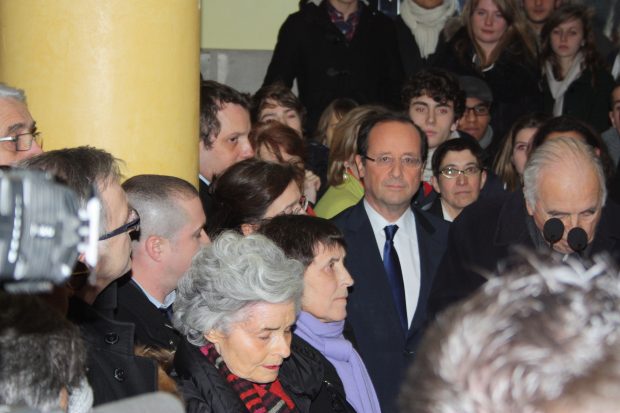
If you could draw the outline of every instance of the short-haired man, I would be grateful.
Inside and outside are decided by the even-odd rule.
[[[598,252],[607,252],[613,255],[620,251],[620,207],[612,201],[606,203],[607,192],[603,170],[600,160],[591,147],[574,138],[560,137],[546,141],[531,154],[524,172],[524,189],[504,197],[481,200],[464,211],[452,226],[446,253],[438,271],[429,302],[429,312],[436,313],[452,303],[470,294],[486,281],[484,273],[504,266],[513,246],[520,245],[534,249],[551,250],[562,256],[570,255],[580,258],[588,258]],[[551,218],[558,218],[565,228],[544,232],[545,225]]]
[[[40,141],[35,122],[30,114],[26,105],[26,98],[23,90],[10,87],[4,84],[0,83],[0,166],[8,165],[12,165],[22,160],[36,155],[42,152]]]
[[[464,132],[476,139],[483,150],[487,150],[493,141],[493,130],[490,124],[491,118],[491,107],[493,99],[492,91],[484,80],[471,76],[459,76],[459,85],[465,94],[465,107],[462,115],[457,122],[457,131]],[[491,154],[485,158],[489,157],[491,163],[493,160],[493,155]]]
[[[446,242],[448,223],[436,217],[411,207],[411,200],[419,188],[427,152],[426,136],[407,116],[388,113],[366,118],[360,126],[355,161],[364,184],[365,194],[362,200],[333,219],[344,235],[348,247],[345,265],[355,279],[355,285],[350,291],[347,317],[356,334],[358,348],[375,386],[382,410],[388,412],[396,411],[396,397],[407,363],[411,360],[425,324],[427,295]]]
[[[204,229],[206,219],[197,191],[189,182],[176,177],[159,175],[138,175],[127,180],[122,185],[127,194],[130,203],[140,216],[140,231],[139,238],[132,241],[132,275],[119,280],[117,320],[135,323],[135,341],[140,344],[174,351],[179,338],[178,333],[173,329],[170,319],[178,281],[189,267],[192,259],[201,246],[209,241]]]
[[[403,103],[407,109],[410,118],[427,135],[429,151],[428,155],[431,159],[435,150],[439,145],[447,140],[459,136],[455,133],[457,126],[457,121],[463,113],[465,102],[464,94],[460,88],[458,80],[453,74],[441,69],[430,68],[418,72],[407,81],[403,87],[402,96]],[[430,183],[432,172],[430,164],[426,164],[423,176],[423,182]]]
[[[230,166],[242,160],[251,158],[254,154],[249,138],[251,126],[249,108],[250,110],[250,99],[248,95],[241,93],[230,87],[214,81],[205,81],[201,83],[200,100],[199,177],[200,181],[199,186],[200,196],[206,216],[209,216],[214,203],[208,189],[214,179],[225,171]]]
[[[620,83],[612,89],[609,116],[612,125],[609,129],[602,133],[602,138],[607,146],[608,152],[616,168],[620,159]]]
[[[401,404],[403,413],[433,412],[488,413],[524,412],[559,413],[610,413],[618,411],[620,376],[620,288],[617,270],[601,259],[588,269],[576,262],[563,264],[530,258],[531,264],[518,266],[492,279],[470,299],[445,311],[427,331],[402,393]]]
[[[117,297],[116,281],[131,268],[131,254],[130,234],[139,228],[139,216],[128,204],[127,197],[120,184],[121,173],[118,160],[104,150],[85,146],[47,152],[21,162],[21,166],[46,171],[56,175],[78,194],[85,204],[94,187],[99,191],[102,207],[97,266],[94,270],[96,277],[94,285],[87,284],[76,292],[69,302],[68,318],[78,324],[88,348],[88,379],[93,389],[95,405],[157,390],[157,369],[154,360],[133,356],[134,336],[134,325],[113,320]],[[80,262],[85,260],[80,255]]]
[[[486,181],[487,173],[482,164],[482,150],[476,141],[468,136],[463,138],[449,140],[439,145],[432,158],[432,164],[433,176],[431,181],[434,189],[440,196],[431,205],[428,211],[433,214],[451,222],[459,215],[464,208],[477,200]]]

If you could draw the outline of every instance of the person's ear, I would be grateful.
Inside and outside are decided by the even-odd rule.
[[[162,238],[154,235],[150,235],[144,242],[145,250],[149,257],[153,260],[159,262],[162,258],[165,240]]]
[[[210,342],[217,346],[222,340],[224,336],[219,330],[212,329],[204,334],[204,338]]]
[[[433,175],[430,182],[434,190],[439,194],[441,193],[440,186],[439,188],[438,182],[438,178]]]
[[[357,167],[359,173],[359,177],[362,178],[366,177],[365,176],[365,167],[362,156],[360,155],[355,155],[355,163]]]
[[[486,170],[482,170],[481,175],[480,186],[480,188],[481,190],[484,186],[486,182],[487,178],[487,172]]]

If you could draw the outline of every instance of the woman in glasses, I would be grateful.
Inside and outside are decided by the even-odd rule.
[[[307,203],[301,192],[301,184],[303,180],[303,176],[297,168],[288,163],[281,164],[253,159],[248,159],[231,166],[226,172],[219,177],[214,184],[213,194],[215,203],[215,212],[207,218],[207,232],[212,239],[224,230],[232,229],[246,235],[255,231],[264,219],[283,214],[305,214]]]

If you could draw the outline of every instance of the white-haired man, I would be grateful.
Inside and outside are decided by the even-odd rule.
[[[174,330],[170,319],[178,281],[189,267],[192,259],[202,245],[206,244],[209,240],[204,230],[206,219],[197,190],[189,182],[176,177],[160,175],[137,175],[122,183],[130,203],[140,216],[140,229],[139,238],[132,241],[132,275],[119,280],[117,320],[133,322],[136,326],[135,335],[136,342],[148,346],[175,350],[179,337],[178,333]]]
[[[435,314],[452,303],[467,296],[486,281],[483,273],[504,265],[513,245],[522,245],[533,249],[552,250],[557,254],[564,256],[572,255],[578,258],[590,258],[593,254],[605,251],[613,255],[620,251],[620,207],[612,201],[606,202],[607,192],[604,173],[599,158],[589,146],[576,138],[558,137],[547,141],[532,153],[524,171],[524,189],[504,197],[482,200],[463,211],[452,227],[446,252],[438,270],[429,301],[429,313]],[[557,218],[564,226],[557,231],[557,239],[552,242],[543,235],[545,224],[552,218]],[[576,235],[574,242],[569,239],[569,233]]]
[[[620,287],[617,269],[613,268],[601,257],[595,257],[595,264],[587,268],[575,260],[563,264],[530,256],[528,263],[519,265],[491,280],[470,299],[445,311],[428,330],[404,387],[401,400],[403,413],[433,412],[438,413],[508,413],[525,412],[548,413],[616,413],[620,399],[617,389],[620,384]]]
[[[0,83],[0,165],[12,165],[21,160],[29,158],[42,152],[35,123],[26,105],[26,99],[24,91]]]

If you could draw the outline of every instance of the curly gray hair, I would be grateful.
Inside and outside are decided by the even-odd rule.
[[[174,305],[174,325],[193,345],[200,346],[207,344],[204,334],[212,330],[227,331],[230,325],[245,315],[242,310],[257,302],[280,303],[291,301],[295,303],[296,312],[299,312],[303,283],[303,265],[297,261],[286,257],[282,250],[264,236],[255,234],[244,237],[236,232],[228,231],[219,236],[212,244],[203,248],[195,257],[190,268],[178,284],[177,296]]]
[[[575,261],[564,264],[553,264],[530,256],[527,264],[514,269],[511,274],[491,279],[472,298],[440,314],[435,324],[428,330],[401,394],[402,412],[429,413],[480,413],[539,412],[540,407],[569,393],[574,382],[596,373],[596,368],[620,345],[620,285],[618,271],[602,257],[597,257],[590,269]]]
[[[11,87],[3,83],[0,83],[0,99],[5,98],[11,98],[19,101],[25,103],[26,99],[25,94],[23,90]]]

